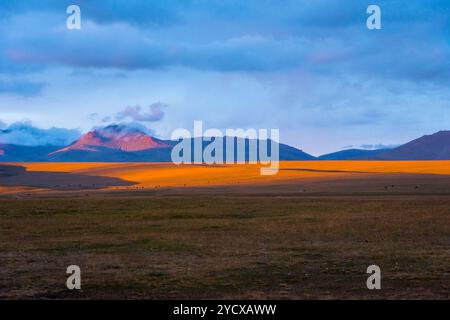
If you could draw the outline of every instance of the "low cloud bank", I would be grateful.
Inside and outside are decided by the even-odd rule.
[[[44,129],[36,127],[29,121],[21,121],[13,123],[7,126],[2,122],[0,120],[0,144],[12,144],[28,146],[64,146],[70,144],[76,140],[81,136],[81,132],[77,129],[69,129],[52,127],[48,129]]]

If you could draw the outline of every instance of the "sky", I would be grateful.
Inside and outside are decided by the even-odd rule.
[[[20,129],[24,135],[8,135],[8,142],[20,141],[32,145],[44,141],[55,144],[70,140],[79,133],[114,123],[131,123],[144,127],[159,138],[168,138],[177,127],[192,130],[194,120],[202,120],[205,128],[280,129],[280,140],[314,155],[350,148],[379,148],[398,145],[427,134],[450,129],[450,2],[446,0],[425,1],[305,0],[69,0],[8,0],[0,6],[0,129]],[[381,7],[381,30],[369,30],[366,25],[367,8],[371,3]],[[81,30],[68,30],[66,8],[73,3],[81,8]]]

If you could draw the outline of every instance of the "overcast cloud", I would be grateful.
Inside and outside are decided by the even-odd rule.
[[[230,127],[280,128],[281,140],[315,154],[336,150],[345,145],[396,145],[429,133],[450,128],[450,2],[441,0],[382,1],[300,0],[160,0],[44,1],[30,0],[26,1],[6,1],[0,9],[0,118],[8,124],[28,118],[42,128],[60,127],[88,129],[94,126],[119,120],[142,122],[161,137],[167,137],[178,127],[191,127],[194,120],[203,120],[206,126],[223,128]],[[366,7],[374,3],[382,8],[382,30],[371,31],[366,28]],[[82,29],[71,31],[66,29],[66,7],[70,4],[79,4],[82,12]],[[155,101],[165,101],[171,108],[149,107]]]

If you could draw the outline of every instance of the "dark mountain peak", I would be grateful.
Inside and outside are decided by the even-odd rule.
[[[450,160],[450,130],[442,130],[435,133],[423,136],[407,143],[392,149],[366,150],[353,149],[341,151],[320,156],[319,160]]]
[[[441,130],[435,133],[430,135],[430,136],[437,135],[450,135],[450,130]]]
[[[426,135],[407,143],[387,152],[380,154],[380,158],[387,160],[450,160],[450,131],[446,130],[443,130],[430,135]]]
[[[435,133],[426,135],[411,141],[410,143],[412,142],[419,141],[419,142],[428,140],[429,141],[436,139],[449,138],[450,138],[450,131],[448,130],[442,130]]]

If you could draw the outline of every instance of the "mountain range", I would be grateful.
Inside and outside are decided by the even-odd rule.
[[[28,146],[9,144],[0,144],[0,162],[131,162],[171,162],[171,150],[179,141],[161,140],[153,137],[141,130],[123,125],[111,125],[106,127],[93,130],[83,135],[71,144],[66,146]],[[441,131],[431,135],[427,135],[392,149],[369,150],[353,149],[345,150],[324,155],[317,158],[298,149],[285,144],[279,144],[279,152],[280,160],[450,160],[450,131]],[[234,138],[235,148],[239,139],[243,140],[245,147],[246,159],[248,159],[250,144],[250,139]],[[211,142],[203,142],[203,149]],[[222,153],[226,156],[226,144]],[[192,146],[194,145],[195,139],[191,139]]]
[[[450,160],[450,131],[440,131],[431,135],[426,135],[392,149],[367,150],[351,149],[328,154],[318,157],[319,160]]]
[[[180,141],[162,140],[153,137],[141,130],[123,125],[111,125],[104,128],[99,128],[91,131],[85,134],[68,146],[26,146],[10,144],[0,144],[0,162],[104,162],[168,162],[172,161],[171,156],[172,148]],[[280,160],[314,160],[314,157],[296,148],[283,144],[279,144],[279,152]],[[237,152],[237,143],[239,139],[245,146],[245,159],[249,159],[250,139],[233,138],[235,155]],[[201,141],[203,151],[211,142]],[[190,139],[192,151],[196,139]],[[223,155],[226,157],[226,143],[224,143]],[[237,160],[236,155],[233,159]]]

